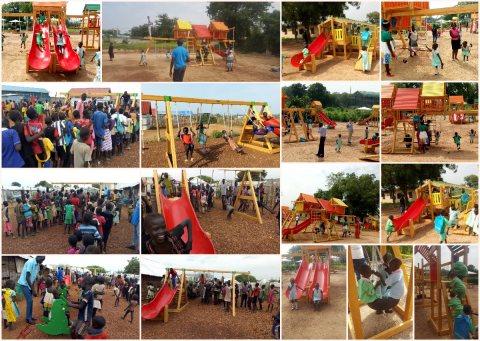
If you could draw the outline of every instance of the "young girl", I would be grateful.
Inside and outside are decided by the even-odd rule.
[[[142,66],[145,67],[147,65],[146,60],[146,56],[144,50],[142,50],[141,58]],[[132,315],[133,317],[133,314]]]
[[[150,281],[147,288],[148,292],[147,299],[148,297],[148,303],[150,303],[154,298],[154,287]]]
[[[43,210],[44,212],[43,206],[45,205],[41,205],[37,204],[38,211],[37,215],[38,219],[38,229],[41,230],[41,229],[45,230],[44,223],[44,215]]]
[[[470,134],[470,142],[471,144],[474,143],[475,138],[476,134],[476,130],[475,132],[474,129],[471,129]]]
[[[295,305],[296,310],[298,310],[297,293],[297,288],[304,292],[305,290],[297,285],[294,278],[291,278],[290,280],[290,284],[288,284],[288,286],[287,290],[289,291],[289,299],[292,304],[292,306],[291,310],[294,310],[294,303]]]
[[[457,150],[460,150],[460,142],[461,138],[456,131],[455,134],[453,138],[454,140],[454,142],[457,146]]]
[[[208,152],[207,148],[206,150],[206,145],[207,137],[203,123],[201,123],[197,126],[196,130],[199,131],[199,143],[202,145],[203,151],[204,154]],[[208,130],[209,126],[208,124],[206,129]]]
[[[58,46],[59,52],[59,53],[63,55],[64,51],[64,37],[71,37],[67,34],[65,35],[61,32],[60,31],[58,35],[55,35],[55,33],[53,33],[56,38],[57,36],[57,41],[56,45]]]
[[[8,207],[8,201],[4,201],[3,204],[2,212],[2,216],[4,224],[4,229],[5,235],[7,238],[9,233],[11,234],[13,238],[15,238],[15,234],[14,236],[11,223],[10,215]]]
[[[81,68],[84,64],[84,55],[85,49],[83,47],[83,42],[79,42],[77,47],[76,52],[80,58],[80,65],[79,70],[81,70]]]
[[[320,303],[323,299],[323,293],[322,289],[319,288],[319,283],[315,283],[315,286],[312,292],[312,296],[314,307],[314,311],[320,311]]]
[[[226,52],[226,62],[227,72],[231,71],[232,72],[233,72],[234,62],[234,58],[233,49],[232,51],[229,47]]]
[[[467,45],[467,41],[464,41],[462,45],[462,53],[461,53],[463,57],[463,63],[467,62],[468,63],[469,54],[470,50],[469,46]],[[466,58],[466,62],[465,60]]]
[[[454,204],[452,204],[450,209],[449,216],[449,221],[452,227],[458,226],[459,224],[458,217],[457,217],[459,213],[461,212],[456,209]]]
[[[191,128],[190,129],[190,134],[188,131],[188,127],[184,127],[183,129],[183,133],[182,135],[180,129],[177,136],[182,139],[181,140],[183,145],[186,152],[186,157],[185,162],[189,162],[189,152],[190,154],[190,161],[194,161],[193,157],[193,153],[194,149],[193,139],[195,136],[195,134]]]
[[[472,209],[470,214],[466,223],[467,226],[472,227],[473,232],[473,236],[477,236],[478,234],[479,223],[478,210],[478,204],[474,204],[474,209]]]
[[[428,48],[428,46],[426,46],[427,49],[432,52],[432,54],[431,63],[432,67],[436,68],[436,72],[435,75],[437,75],[439,74],[438,67],[440,66],[442,70],[444,65],[441,59],[440,54],[438,50],[438,45],[439,44],[435,43],[432,45],[432,49]]]
[[[16,304],[15,282],[12,280],[7,280],[5,287],[2,291],[2,303],[4,322],[4,328],[9,328],[9,332],[15,330],[16,328],[12,326],[12,322],[16,322],[16,317],[20,316],[20,314]]]
[[[362,46],[362,52],[361,52],[359,57],[358,60],[362,59],[362,66],[363,72],[365,75],[366,71],[367,71],[371,69],[369,54],[369,53],[366,46]]]
[[[341,134],[339,134],[336,141],[337,145],[336,143],[336,147],[335,151],[337,152],[340,152],[341,147],[342,143]]]
[[[304,61],[310,54],[309,50],[308,49],[308,45],[307,43],[302,51],[303,55],[303,57],[300,62],[300,64],[304,62]]]

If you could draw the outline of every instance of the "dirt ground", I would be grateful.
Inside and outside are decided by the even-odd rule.
[[[188,168],[235,167],[257,167],[280,168],[280,153],[271,154],[243,146],[241,153],[234,152],[226,141],[222,138],[213,138],[209,137],[207,140],[207,147],[208,153],[203,154],[202,146],[198,143],[194,144],[193,162],[185,162],[185,152],[182,144],[179,139],[175,139],[175,148],[177,155],[177,163],[178,167]],[[142,138],[145,140],[145,146],[141,146],[147,149],[142,151],[142,168],[164,168],[169,166],[165,156],[166,150],[166,140],[156,142],[157,130],[145,130]],[[269,139],[272,144],[280,144],[280,138],[273,134],[269,134]],[[219,124],[210,125],[210,131],[218,130],[223,131],[223,125]],[[234,132],[240,134],[242,127],[234,126]],[[165,128],[160,129],[161,138],[165,136]],[[257,136],[254,140],[263,142],[264,138]],[[238,136],[233,139],[238,142]]]
[[[280,69],[280,62],[279,57],[256,54],[244,54],[236,53],[238,61],[234,63],[234,71],[226,74],[226,62],[219,56],[215,55],[215,62],[219,64],[215,66],[210,65],[206,66],[190,66],[188,63],[183,82],[280,82],[280,73],[271,71],[271,68]],[[143,67],[139,65],[141,55],[141,51],[123,51],[114,50],[114,61],[110,61],[108,51],[103,53],[102,59],[105,63],[102,70],[102,81],[107,82],[173,82],[169,74],[171,60],[167,60],[165,54],[155,56],[152,49],[146,57],[147,66]]]
[[[435,77],[435,69],[431,65],[431,60],[426,57],[427,53],[423,51],[418,52],[416,57],[410,57],[410,52],[406,49],[402,49],[403,43],[399,40],[395,40],[396,46],[395,52],[397,56],[397,60],[390,64],[390,70],[394,77],[387,77],[385,71],[385,66],[381,65],[382,70],[381,75],[382,80],[395,81],[450,81],[456,81],[461,79],[463,81],[478,81],[478,34],[474,34],[472,43],[474,47],[470,47],[470,55],[468,63],[463,63],[463,57],[459,49],[457,56],[458,60],[452,62],[452,55],[451,40],[448,30],[437,39],[437,43],[440,44],[440,39],[442,40],[440,48],[440,56],[444,64],[443,70],[439,68],[439,75]],[[461,41],[466,41],[470,45],[471,34],[463,28]],[[427,42],[430,49],[432,45],[432,36],[429,30],[427,36]],[[424,39],[423,37],[419,37],[419,43]],[[430,57],[432,52],[427,52]],[[404,59],[407,63],[403,63]]]
[[[376,311],[365,305],[360,305],[360,311],[364,336],[364,340],[370,338],[388,329],[398,325],[403,322],[403,320],[400,314],[394,310],[394,313],[390,314],[384,314],[380,316],[376,315]],[[413,328],[411,327],[389,338],[390,339],[400,339],[402,340],[413,339]],[[405,296],[398,304],[402,309],[405,309],[406,297],[406,293]],[[404,260],[406,265],[412,266],[412,260],[410,259]],[[348,319],[351,320],[351,313],[349,313]],[[349,329],[349,339],[352,339]]]
[[[363,235],[360,236],[360,239],[355,239],[354,233],[348,234],[347,232],[347,238],[343,238],[339,240],[334,240],[327,242],[330,244],[356,244],[360,243],[367,244],[379,244],[379,231],[362,231]],[[300,233],[295,234],[292,242],[288,239],[282,239],[282,243],[287,244],[313,244],[313,237],[312,233],[298,232]],[[336,224],[336,229],[341,237],[343,229],[343,224]],[[304,221],[305,220],[299,220],[299,224]],[[294,226],[293,222],[291,226]]]
[[[96,74],[95,61],[90,61],[96,52],[94,51],[85,51],[84,58],[84,65],[78,75],[73,72],[69,72],[53,74],[48,74],[48,69],[43,71],[26,73],[26,55],[29,51],[31,46],[32,33],[30,30],[27,34],[26,49],[20,49],[21,40],[19,35],[15,33],[4,33],[5,37],[2,55],[2,81],[5,82],[93,82]],[[81,35],[77,32],[69,32],[73,50],[75,50],[81,40]],[[53,47],[53,39],[50,35],[50,43]]]
[[[415,318],[414,322],[415,328],[415,339],[450,339],[450,335],[438,336],[435,332],[431,323],[429,319],[431,314],[429,306],[423,308],[419,308],[415,307]],[[473,312],[478,312],[478,285],[473,285],[473,287],[468,287],[467,289],[468,295]],[[442,323],[442,328],[448,327],[448,323],[447,318],[443,318]],[[478,316],[472,314],[473,321],[475,325],[478,325]],[[419,300],[415,299],[415,305],[421,305],[423,300],[419,299]],[[428,297],[430,294],[430,288],[427,286],[425,291]],[[430,304],[430,300],[425,298],[425,304]],[[438,307],[434,307],[436,316],[438,315],[437,310]],[[416,294],[419,294],[417,287],[416,289]],[[445,314],[445,309],[443,305],[443,311]]]
[[[352,144],[348,146],[348,131],[346,127],[347,122],[337,122],[335,129],[327,130],[327,136],[325,142],[325,156],[323,160],[315,155],[318,151],[320,140],[320,135],[318,132],[318,127],[313,127],[312,132],[316,141],[289,143],[284,143],[289,140],[289,135],[282,135],[282,162],[364,162],[358,158],[365,156],[364,151],[364,146],[359,143],[364,137],[367,124],[361,125],[354,124],[354,132],[352,138]],[[336,139],[340,133],[342,137],[342,146],[340,152],[336,152]],[[378,127],[369,127],[369,137],[378,132]],[[297,124],[297,132],[300,138],[304,138],[303,130],[301,129],[301,125]],[[296,135],[292,133],[292,141]],[[367,153],[367,155],[375,155],[372,153]],[[379,152],[379,148],[377,148],[377,153]]]
[[[415,233],[415,238],[411,238],[407,235],[401,235],[397,236],[394,232],[390,238],[390,243],[401,244],[434,244],[439,242],[440,235],[434,230],[434,223],[424,222],[414,223]],[[386,238],[387,238],[385,230],[386,223],[389,215],[393,215],[397,219],[400,215],[400,207],[394,208],[391,206],[382,206],[381,213],[381,224],[382,228],[381,237],[382,243],[387,243]],[[470,236],[461,235],[452,233],[452,229],[448,234],[447,241],[448,245],[452,243],[459,244],[463,244],[478,243],[478,236],[474,237],[470,228]],[[410,202],[411,205],[414,202]]]
[[[140,334],[139,327],[140,306],[136,308],[132,324],[129,323],[130,315],[125,321],[120,319],[124,314],[124,309],[128,306],[128,302],[122,298],[118,307],[114,307],[114,296],[113,289],[105,289],[105,294],[103,297],[103,309],[96,314],[105,317],[106,324],[103,329],[107,334],[109,339],[139,339]],[[26,311],[26,300],[20,301],[20,295],[17,295],[17,305],[21,315],[17,318],[17,322],[12,325],[17,328],[13,331],[2,328],[2,339],[15,339],[20,338],[19,333],[28,325],[25,321]],[[26,339],[70,339],[70,335],[64,335],[52,336],[40,331],[37,327],[33,325],[28,329]],[[33,316],[37,318],[37,323],[40,323],[43,312],[43,307],[40,303],[41,297],[33,297]],[[78,310],[70,308],[70,319],[73,323],[78,314]],[[75,296],[77,286],[74,284],[73,288],[69,289],[70,296]]]
[[[457,125],[459,124],[451,124],[447,116],[445,121],[442,116],[437,116],[437,127],[441,132],[439,144],[431,143],[431,145],[425,154],[382,154],[381,158],[383,162],[396,162],[407,163],[430,162],[444,162],[448,161],[457,162],[478,162],[478,137],[475,138],[474,143],[470,143],[469,136],[470,129],[473,129],[478,132],[478,124],[476,123]],[[382,152],[386,152],[391,150],[393,146],[393,130],[382,131],[382,133],[387,135],[381,137],[381,142]],[[456,144],[453,141],[454,132],[458,132],[461,137],[461,149],[457,150]]]
[[[162,321],[148,320],[142,321],[142,339],[162,339],[166,340],[179,339],[273,339],[271,332],[273,321],[272,315],[276,314],[279,311],[274,308],[273,313],[266,311],[267,303],[263,304],[263,311],[258,311],[255,313],[248,313],[246,309],[236,308],[236,316],[225,313],[221,306],[207,305],[201,305],[199,297],[190,301],[189,305],[180,313],[169,313],[169,320],[166,324]],[[147,300],[141,303],[147,303]]]
[[[286,275],[282,275],[282,339],[345,339],[346,319],[346,269],[334,269],[338,272],[330,274],[330,287],[331,291],[330,298],[330,305],[321,302],[320,308],[320,312],[313,312],[313,304],[308,304],[305,299],[298,302],[298,306],[299,310],[291,310],[291,304],[285,295],[288,284],[291,278],[295,278],[296,274]],[[312,271],[310,281],[313,281],[314,270]],[[306,289],[310,289],[310,282]]]
[[[4,233],[2,240],[2,253],[5,254],[61,254],[66,254],[70,247],[68,240],[68,234],[63,235],[63,225],[56,225],[49,227],[46,231],[42,230],[35,236],[28,235],[28,237],[23,239],[17,235],[17,229],[16,216],[14,212],[14,207],[17,204],[9,206],[9,210],[12,221],[12,226],[14,234],[16,238],[14,239],[10,236],[6,238]],[[128,221],[128,215],[127,208],[123,207],[121,218],[119,225],[113,226],[109,237],[107,246],[108,254],[131,254],[135,251],[124,247],[131,244],[133,237],[133,226]],[[59,238],[64,241],[59,243]],[[50,242],[55,239],[55,243]]]
[[[348,80],[357,81],[378,81],[379,77],[380,59],[372,60],[371,71],[367,71],[365,74],[361,71],[356,71],[355,67],[358,56],[358,52],[353,52],[349,60],[326,58],[321,58],[316,60],[317,70],[315,74],[308,70],[297,71],[297,68],[292,66],[289,59],[294,55],[301,52],[303,48],[302,40],[297,43],[290,41],[282,41],[282,53],[287,56],[283,63],[284,68],[282,74],[282,80],[287,81],[327,80],[334,81],[344,81]]]

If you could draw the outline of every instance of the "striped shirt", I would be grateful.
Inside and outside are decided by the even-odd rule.
[[[101,237],[96,227],[95,226],[87,225],[79,225],[78,229],[82,234],[82,236],[89,235],[95,236],[93,237],[95,238],[99,238]]]

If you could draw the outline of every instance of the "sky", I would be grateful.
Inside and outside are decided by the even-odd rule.
[[[321,82],[326,88],[330,93],[338,92],[339,93],[347,92],[352,94],[357,91],[365,91],[376,92],[380,93],[380,84],[377,82],[374,83],[370,82]],[[310,85],[316,82],[282,82],[282,86],[289,86],[293,84],[298,83],[304,84],[308,87]]]
[[[123,271],[128,262],[133,257],[129,255],[103,255],[100,257],[96,255],[83,255],[79,256],[75,255],[47,255],[43,264],[52,265],[57,265],[61,264],[81,267],[85,267],[95,265],[103,267],[107,271]],[[31,255],[32,257],[36,257],[38,255]]]
[[[167,13],[170,18],[176,17],[182,21],[188,21],[193,24],[209,25],[210,20],[206,12],[207,2],[181,2],[180,7],[178,2],[103,2],[103,29],[109,29],[118,28],[123,33],[135,26],[139,26],[147,23],[147,16],[150,16],[150,20],[154,22],[158,14]],[[274,10],[280,10],[280,2],[273,2],[270,12]]]
[[[18,182],[23,186],[28,187],[32,187],[37,183],[42,180],[49,182],[53,181],[66,183],[71,182],[80,182],[85,181],[86,185],[90,183],[88,181],[117,183],[117,186],[123,185],[127,185],[126,180],[130,180],[131,185],[139,183],[139,174],[138,169],[124,169],[120,171],[113,169],[96,169],[92,171],[87,171],[83,169],[78,169],[74,168],[67,171],[57,168],[53,168],[49,169],[37,169],[34,177],[26,176],[28,171],[11,169],[2,169],[2,186],[10,186],[12,182]]]
[[[207,256],[203,255],[187,256],[178,256],[178,257],[154,255],[142,255],[142,262],[162,270],[168,267],[189,269],[210,270],[250,272],[257,280],[264,279],[270,280],[271,278],[280,279],[280,261],[277,255],[239,255]],[[165,275],[163,271],[158,275]],[[230,277],[230,275],[225,274],[225,277]]]
[[[361,2],[360,8],[358,10],[354,7],[350,5],[349,9],[344,12],[346,18],[353,20],[362,21],[367,21],[367,13],[373,12],[376,11],[380,13],[380,2]]]
[[[379,181],[380,173],[379,166],[374,164],[330,164],[326,167],[320,167],[315,164],[302,164],[301,168],[296,163],[283,163],[282,168],[281,195],[281,201],[283,206],[290,206],[292,201],[296,200],[301,192],[302,193],[313,195],[319,188],[323,190],[329,190],[326,186],[326,177],[332,173],[344,172],[347,173],[355,173],[357,176],[363,174],[374,174]]]
[[[169,176],[180,181],[182,169],[157,169],[159,178],[162,173],[167,172]],[[280,178],[280,169],[267,169],[267,179],[276,179]],[[218,181],[225,178],[224,177],[225,172],[223,170],[215,169],[213,173],[213,178]],[[187,178],[194,177],[200,175],[200,169],[187,169]],[[153,169],[145,169],[141,168],[141,177],[153,177]],[[226,180],[233,180],[235,177],[235,171],[226,171]],[[201,169],[201,175],[212,177],[212,169]]]
[[[472,164],[459,164],[458,169],[456,173],[450,170],[447,170],[445,174],[442,175],[444,181],[448,183],[460,185],[462,185],[464,181],[464,177],[468,175],[472,175],[473,174],[478,175],[479,169],[478,170],[478,165]]]
[[[184,97],[202,99],[229,100],[252,102],[267,102],[273,115],[280,114],[280,93],[279,84],[271,83],[179,83],[142,83],[142,94],[163,96]],[[188,111],[189,107],[188,103],[177,103],[176,107],[174,103],[171,106],[172,113],[175,114],[176,110],[181,111]],[[238,106],[233,106],[231,110],[233,115],[238,114],[243,116],[248,106],[242,106],[243,110]],[[164,102],[158,102],[157,107],[159,112],[165,111],[165,106]],[[190,110],[195,113],[201,105],[193,103],[190,106]],[[210,112],[211,104],[206,104],[202,106],[202,112]],[[214,105],[214,113],[222,113],[222,105]],[[228,109],[224,106],[225,116]],[[255,82],[255,78],[250,81]]]
[[[478,245],[469,245],[468,265],[473,265],[478,269],[479,269],[478,262]],[[451,258],[451,253],[447,246],[442,244],[441,249],[441,258],[442,263],[450,262]],[[424,259],[424,265],[428,262],[418,253],[414,255],[414,263],[416,267],[420,262],[421,265],[421,259]],[[463,257],[460,257],[460,261],[463,261]],[[426,245],[429,247],[432,245]]]

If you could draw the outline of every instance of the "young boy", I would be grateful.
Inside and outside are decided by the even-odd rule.
[[[96,239],[100,239],[101,237],[99,233],[97,228],[95,226],[91,225],[91,222],[93,218],[93,214],[87,212],[83,217],[83,224],[80,224],[78,228],[82,233],[82,236],[91,235]]]
[[[16,215],[17,227],[17,233],[19,238],[20,236],[20,227],[22,227],[22,238],[26,238],[25,233],[25,226],[26,222],[24,214],[24,207],[21,199],[20,198],[16,198],[17,205],[15,206],[14,211]]]
[[[81,302],[78,304],[74,304],[70,302],[67,303],[67,306],[79,310],[78,315],[70,329],[71,339],[79,339],[83,338],[83,334],[88,331],[92,317],[94,301],[94,297],[92,291],[92,285],[93,281],[92,277],[88,276],[82,280],[82,285],[84,290],[82,293]]]
[[[137,306],[138,302],[138,295],[134,294],[136,295],[133,295],[128,306],[127,307],[124,311],[126,311],[125,315],[122,317],[121,318],[121,319],[125,319],[125,318],[129,313],[131,314],[131,318],[130,323],[133,323],[133,318],[135,307]]]
[[[114,293],[115,297],[115,302],[114,307],[117,307],[118,306],[121,294],[120,289],[118,287],[118,283],[115,283]]]
[[[397,226],[393,225],[393,215],[390,215],[386,225],[387,241],[388,243],[392,232],[395,232]]]
[[[471,317],[468,316],[472,314],[471,305],[465,304],[463,307],[463,314],[456,318],[454,324],[454,339],[474,339],[478,337],[475,337],[477,332],[478,326],[475,326]]]
[[[454,291],[451,291],[450,294],[450,298],[447,305],[450,309],[450,306],[453,310],[453,314],[452,319],[454,323],[456,319],[456,318],[462,314],[463,312],[463,307],[461,302],[457,297]]]
[[[91,157],[91,147],[88,145],[86,143],[90,135],[90,129],[87,127],[82,127],[80,130],[80,140],[75,139],[73,142],[72,154],[74,155],[74,168],[88,168],[88,162],[92,160]]]
[[[65,212],[64,229],[64,234],[66,234],[67,232],[67,227],[68,225],[68,234],[70,234],[70,227],[72,226],[73,231],[75,229],[73,228],[74,212],[73,214],[75,207],[70,199],[69,200],[68,198],[67,203],[64,208]]]
[[[102,316],[95,316],[92,320],[92,327],[90,327],[87,334],[84,338],[85,339],[108,339],[107,333],[101,329],[105,326],[106,322],[104,317]]]

